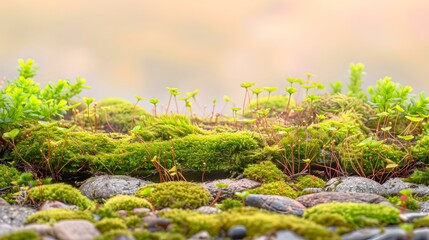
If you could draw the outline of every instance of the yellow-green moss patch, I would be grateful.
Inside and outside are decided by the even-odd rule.
[[[69,210],[71,209],[50,209],[48,210],[44,210],[36,212],[29,216],[27,218],[25,222],[28,223],[49,223],[49,224],[57,222],[61,220],[80,219],[82,219],[90,221],[94,221],[92,215],[88,212]]]
[[[106,201],[103,207],[111,209],[112,211],[125,210],[129,211],[134,209],[135,208],[147,208],[151,209],[152,207],[150,203],[145,199],[138,197],[126,195],[118,195],[111,198]]]

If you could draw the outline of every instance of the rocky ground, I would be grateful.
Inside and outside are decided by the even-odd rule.
[[[283,196],[254,194],[247,195],[244,200],[246,206],[262,209],[281,214],[302,217],[305,210],[321,204],[335,202],[349,202],[365,204],[375,204],[392,206],[401,210],[399,217],[402,223],[380,227],[363,228],[339,235],[342,240],[357,240],[370,239],[374,240],[409,239],[429,239],[429,227],[415,227],[408,229],[404,227],[404,223],[413,223],[416,219],[420,219],[429,215],[429,201],[419,202],[420,210],[416,211],[408,211],[390,203],[385,197],[389,194],[397,194],[404,189],[413,189],[414,194],[424,196],[429,195],[429,186],[408,183],[399,178],[393,178],[382,184],[366,178],[356,177],[332,178],[324,188],[313,188],[305,190],[310,193],[300,196],[295,199]],[[36,232],[46,240],[57,239],[61,240],[76,239],[94,239],[101,236],[101,232],[92,221],[80,219],[63,220],[49,224],[31,223],[26,223],[27,217],[38,211],[54,208],[77,209],[79,207],[56,201],[46,201],[36,209],[28,206],[11,205],[3,200],[0,204],[0,239],[21,239],[12,237],[11,233],[26,230]],[[90,199],[100,201],[116,195],[132,195],[141,187],[151,183],[133,177],[104,175],[90,178],[80,186],[80,192]],[[209,233],[210,229],[202,230],[186,239],[256,239],[260,240],[277,239],[307,239],[288,229],[278,229],[257,237],[246,238],[250,229],[242,224],[229,227],[228,231],[220,233],[216,236]],[[244,178],[238,180],[224,179],[200,184],[209,191],[214,198],[218,197],[218,201],[234,196],[235,192],[240,192],[260,186],[262,183]],[[131,212],[140,214],[142,221],[141,225],[150,231],[169,231],[173,223],[167,218],[159,216],[159,212],[168,211],[168,208],[161,210],[152,210],[148,208],[136,208]],[[211,206],[203,206],[193,210],[207,214],[217,214],[222,210]],[[110,239],[136,239],[132,236],[119,234]],[[227,184],[219,194],[218,182]],[[117,213],[126,216],[131,213],[118,209]],[[334,226],[326,228],[334,232],[338,229]],[[172,237],[151,239],[181,239]]]

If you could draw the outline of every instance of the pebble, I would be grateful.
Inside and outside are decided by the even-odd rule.
[[[0,223],[4,223],[8,224],[12,226],[19,227],[23,226],[25,219],[30,215],[37,211],[31,208],[30,208],[13,205],[0,205]]]
[[[236,240],[245,238],[247,234],[247,230],[245,226],[241,225],[235,225],[237,226],[232,226],[228,231],[227,236],[233,240]]]
[[[385,187],[379,183],[373,180],[367,178],[352,176],[354,177],[339,177],[330,179],[326,184],[324,190],[332,192],[351,192],[370,193],[385,196],[387,192]]]
[[[411,223],[416,219],[425,217],[429,215],[428,213],[416,212],[407,212],[405,213],[401,213],[399,216],[399,217],[402,222]]]
[[[217,208],[208,206],[202,206],[196,209],[195,210],[195,211],[206,214],[213,214],[221,212],[221,210]]]
[[[283,214],[291,214],[299,216],[302,216],[304,211],[306,208],[301,203],[290,198],[283,196],[269,195],[253,194],[249,194],[245,199],[245,204],[248,206],[264,209],[266,210]]]
[[[30,224],[26,225],[21,229],[24,230],[28,230],[37,232],[41,235],[53,235],[53,228],[47,224],[43,224],[33,223],[35,224]]]
[[[59,240],[91,240],[101,235],[96,227],[90,222],[86,220],[62,220],[53,225],[53,230],[55,237]]]
[[[78,210],[78,207],[75,205],[69,205],[59,201],[53,200],[50,200],[43,202],[39,209],[42,210],[46,210],[50,209],[55,208],[67,209]]]
[[[201,231],[199,232],[187,239],[188,240],[210,240],[212,239],[210,235],[207,231]]]
[[[413,232],[413,240],[429,240],[429,229],[428,227],[424,227],[424,228],[415,229]]]
[[[205,182],[200,185],[202,186],[208,190],[213,197],[215,197],[218,193],[219,189],[216,185],[216,184],[221,183],[227,184],[227,186],[226,187],[221,189],[222,191],[219,199],[217,200],[219,201],[226,198],[234,198],[235,196],[235,192],[243,192],[243,191],[259,187],[262,184],[259,182],[244,178],[238,180],[230,179],[222,179],[209,182]]]
[[[324,203],[337,202],[345,202],[366,203],[372,203],[377,204],[384,203],[388,205],[391,205],[386,198],[383,197],[376,194],[365,193],[347,192],[321,192],[319,193],[315,193],[301,196],[295,199],[297,201],[301,203],[308,208]]]
[[[298,235],[294,232],[289,230],[278,230],[280,231],[276,231],[274,234],[267,236],[260,236],[254,239],[257,240],[304,240],[306,239]]]

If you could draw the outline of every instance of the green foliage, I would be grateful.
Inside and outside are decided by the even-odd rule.
[[[349,80],[350,82],[348,86],[348,90],[347,96],[350,96],[362,99],[362,100],[366,100],[367,98],[361,87],[361,86],[363,82],[362,77],[364,74],[364,65],[360,63],[356,64],[351,64],[350,67],[350,75]]]
[[[387,198],[389,202],[398,206],[398,207],[402,207],[408,210],[414,211],[412,210],[418,210],[421,208],[417,201],[411,196],[406,196],[406,200],[402,200],[405,198],[401,196],[388,196]]]
[[[381,112],[386,112],[390,110],[395,106],[398,105],[405,109],[410,102],[412,88],[408,86],[403,87],[401,84],[393,82],[390,77],[385,77],[385,78],[377,81],[376,86],[372,86],[368,87],[368,92],[370,95],[369,100],[370,104],[377,108]]]
[[[198,184],[189,182],[180,181],[176,182],[167,182],[155,184],[147,185],[141,188],[136,192],[135,196],[149,199],[150,202],[158,209],[167,207],[172,208],[184,208],[193,209],[197,208],[201,206],[208,205],[212,199],[210,193],[203,187]],[[148,197],[142,195],[146,188],[153,188],[152,194]]]
[[[304,176],[299,176],[295,179],[298,181],[294,184],[292,185],[295,187],[300,191],[304,190],[306,188],[321,188],[325,187],[326,182],[322,179],[312,175],[302,175]]]
[[[342,224],[337,227],[349,227],[348,230],[353,230],[358,228],[387,225],[392,224],[400,224],[399,214],[400,212],[398,209],[388,206],[377,204],[347,203],[342,203],[334,202],[332,203],[320,204],[305,210],[303,217],[304,218],[325,226],[333,226],[330,224]],[[331,219],[335,216],[337,220],[333,222],[327,220]]]
[[[297,192],[283,181],[277,181],[275,182],[265,183],[260,186],[260,187],[249,190],[247,191],[251,194],[257,194],[272,195],[285,196],[290,198],[294,198],[298,197],[298,196]]]
[[[127,229],[127,226],[123,220],[119,218],[105,218],[95,223],[95,226],[102,234],[107,232],[111,230],[123,229]]]
[[[337,81],[335,82],[330,82],[329,85],[331,88],[331,94],[340,94],[342,91],[342,83],[341,81]]]
[[[173,223],[171,231],[181,233],[188,237],[193,235],[200,231],[205,230],[209,232],[211,236],[218,236],[220,231],[226,231],[233,226],[240,225],[244,225],[247,230],[247,237],[254,237],[274,231],[279,229],[290,230],[306,239],[333,240],[340,239],[338,235],[329,231],[323,227],[310,221],[291,215],[285,215],[267,212],[252,208],[234,208],[224,212],[213,214],[204,214],[187,210],[176,209],[169,211],[159,212],[162,217],[170,218]]]
[[[215,206],[221,210],[225,211],[226,210],[234,208],[241,207],[243,206],[241,201],[237,200],[238,199],[227,198],[223,200],[220,203],[215,205]]]
[[[27,231],[17,231],[4,235],[0,236],[0,240],[37,240],[41,239],[41,238],[37,232],[33,231],[25,230]]]
[[[145,199],[133,196],[123,195],[118,195],[109,199],[105,202],[103,207],[111,209],[112,211],[125,210],[130,211],[134,209],[135,208],[147,208],[151,209],[152,207],[150,203]]]
[[[10,167],[4,164],[0,164],[0,188],[5,188],[3,187],[11,186],[13,181],[17,181],[15,180],[18,179],[21,173],[15,168],[14,167]]]
[[[411,151],[413,158],[420,162],[429,163],[429,135],[425,135],[416,141],[411,147]]]
[[[73,97],[79,94],[83,89],[88,88],[85,84],[86,80],[82,78],[78,77],[76,83],[71,83],[67,80],[58,80],[56,84],[48,84],[43,88],[39,88],[39,84],[30,78],[36,75],[36,69],[33,65],[33,61],[30,59],[26,61],[19,60],[20,67],[18,69],[20,72],[20,76],[7,84],[4,88],[0,90],[0,130],[6,130],[11,128],[16,125],[20,125],[22,121],[48,119],[52,117],[62,117],[70,107],[67,102]]]
[[[424,170],[426,171],[415,170],[408,178],[407,178],[403,180],[411,183],[420,184],[429,185],[429,169]]]
[[[62,220],[80,219],[85,220],[91,221],[93,222],[94,220],[92,216],[89,212],[77,211],[76,211],[69,209],[64,209],[54,208],[52,209],[44,210],[36,212],[27,217],[27,218],[25,222],[26,224],[35,223],[43,223],[52,224]]]
[[[62,183],[58,183],[56,184],[44,185],[31,188],[28,194],[29,199],[34,203],[41,203],[48,200],[55,200],[63,202],[69,204],[76,205],[79,209],[84,210],[95,204],[83,195],[81,193],[79,190],[69,185]]]
[[[285,180],[288,178],[273,162],[269,161],[262,161],[262,162],[255,164],[251,164],[247,166],[244,170],[243,175],[247,178],[257,181],[267,183],[278,181]]]
[[[93,239],[96,240],[112,240],[116,238],[117,236],[122,235],[129,237],[133,236],[131,235],[133,234],[126,229],[113,229],[111,230],[106,232],[101,235]]]
[[[250,101],[250,109],[255,110],[255,109],[259,109],[260,106],[263,106],[264,109],[270,109],[271,115],[284,111],[285,107],[287,106],[289,97],[281,95],[270,95],[272,96],[263,97],[259,97],[258,102],[259,106],[257,106],[256,101],[256,99]],[[296,104],[294,99],[292,98],[290,103],[290,107],[294,107]],[[250,115],[248,112],[245,116],[249,117]]]

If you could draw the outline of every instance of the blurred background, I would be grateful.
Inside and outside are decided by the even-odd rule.
[[[106,97],[119,97],[134,101],[134,94],[149,98],[161,98],[161,104],[167,104],[169,94],[165,87],[175,87],[184,93],[200,89],[197,99],[210,107],[213,98],[223,103],[222,96],[227,95],[240,105],[244,91],[239,84],[243,82],[256,82],[258,87],[279,86],[278,94],[283,94],[287,84],[285,77],[306,77],[306,73],[314,74],[313,80],[326,83],[340,80],[347,84],[350,63],[365,63],[364,89],[385,76],[391,76],[395,82],[411,86],[416,93],[423,91],[429,93],[429,1],[423,0],[350,0],[346,1],[330,0],[297,1],[287,0],[233,0],[200,1],[190,0],[173,1],[161,0],[121,1],[113,0],[107,1],[95,0],[87,1],[63,0],[15,1],[0,0],[0,78],[13,79],[16,75],[17,58],[33,58],[40,67],[35,80],[42,83],[53,82],[59,79],[74,80],[76,76],[83,76],[91,87],[81,95],[100,99]]]

